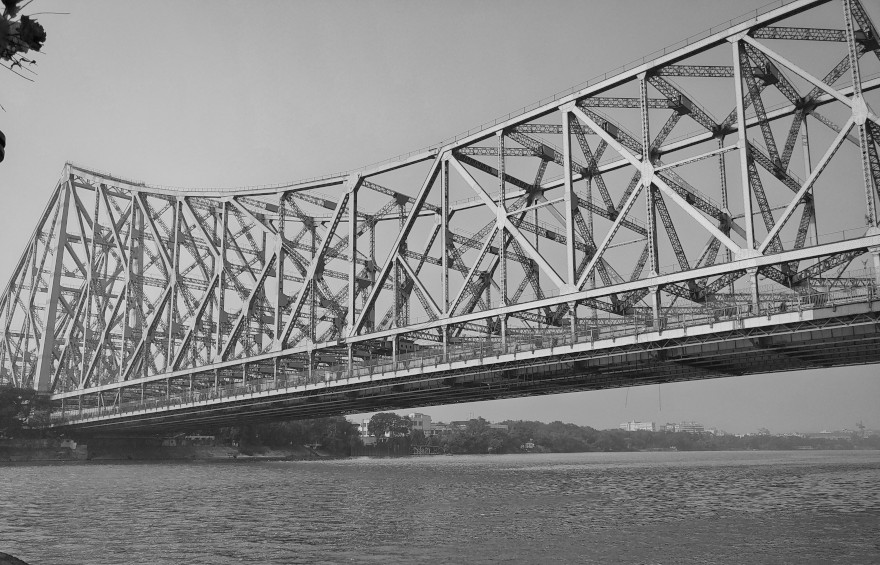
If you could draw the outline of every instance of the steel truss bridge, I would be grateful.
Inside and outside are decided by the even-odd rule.
[[[858,0],[797,0],[747,18],[542,106],[432,149],[366,170],[277,186],[243,189],[171,189],[135,182],[68,163],[0,300],[0,382],[45,392],[53,405],[43,424],[86,432],[211,426],[246,419],[314,416],[880,361],[880,231],[878,224],[880,119],[872,110],[880,99],[880,35]]]

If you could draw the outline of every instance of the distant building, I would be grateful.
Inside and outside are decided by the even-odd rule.
[[[703,425],[697,422],[691,421],[684,421],[679,423],[666,423],[664,429],[667,432],[704,433],[706,431]]]
[[[412,431],[421,430],[425,436],[431,436],[432,422],[430,415],[418,413],[410,413],[408,416],[412,422]]]
[[[437,422],[431,424],[431,430],[429,435],[433,436],[449,434],[452,430],[449,424],[441,422]]]
[[[810,439],[844,440],[852,439],[854,432],[850,430],[834,431],[824,430],[817,433],[808,433],[804,435]]]
[[[699,423],[692,421],[685,421],[678,424],[679,428],[677,431],[689,433],[703,433],[705,430],[703,425]]]
[[[626,431],[648,431],[652,432],[656,431],[655,422],[640,422],[632,421],[630,422],[626,422],[619,425],[619,429]]]
[[[503,431],[508,433],[509,429],[508,425],[504,424],[489,424],[489,428],[495,430]]]

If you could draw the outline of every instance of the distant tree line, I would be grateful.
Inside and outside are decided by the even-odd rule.
[[[672,449],[684,451],[770,450],[815,449],[880,449],[880,437],[859,438],[855,434],[849,439],[832,439],[785,436],[759,435],[739,437],[731,435],[717,436],[710,433],[662,432],[611,430],[597,430],[591,427],[559,422],[546,423],[534,421],[504,421],[509,430],[492,429],[486,420],[479,418],[468,421],[464,427],[445,434],[427,437],[419,436],[420,432],[413,432],[411,440],[414,445],[436,446],[441,452],[454,454],[505,453],[518,453],[526,451],[564,453],[581,452],[663,450]]]

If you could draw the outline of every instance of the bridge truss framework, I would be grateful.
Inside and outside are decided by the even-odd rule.
[[[235,391],[274,390],[299,399],[271,413],[297,415],[633,384],[622,377],[588,385],[566,360],[558,345],[567,344],[581,361],[606,356],[625,340],[647,335],[657,351],[670,333],[708,325],[719,343],[755,337],[718,333],[715,323],[739,324],[723,331],[763,327],[754,348],[772,350],[769,336],[822,331],[820,320],[838,320],[837,328],[877,325],[874,301],[880,274],[880,233],[877,206],[880,195],[880,120],[870,107],[879,100],[880,44],[867,10],[856,0],[795,0],[540,107],[434,149],[364,171],[257,189],[166,189],[68,164],[0,300],[0,382],[51,393],[59,426],[100,416],[123,421],[124,407],[173,411],[172,399],[188,398],[235,405]],[[485,372],[483,381],[473,378],[475,360],[527,351],[527,371]],[[518,382],[537,367],[580,377],[550,377],[533,387],[501,386],[492,392],[469,384],[500,378]],[[684,379],[759,371],[766,358],[754,355],[752,370],[690,360]],[[814,363],[784,363],[774,370],[877,361],[854,350]],[[432,379],[455,392],[418,399],[418,374],[438,373]],[[394,378],[389,398],[371,401],[354,383],[379,381]],[[340,401],[306,409],[312,391],[345,385]],[[848,322],[837,315],[834,300],[867,304]],[[771,332],[767,324],[789,329],[793,311],[817,326]]]

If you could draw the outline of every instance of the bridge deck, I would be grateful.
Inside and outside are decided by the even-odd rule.
[[[748,305],[735,304],[723,309],[706,309],[665,321],[662,331],[634,321],[610,325],[577,326],[574,333],[509,340],[505,347],[496,339],[448,349],[445,358],[442,349],[426,350],[400,357],[395,364],[384,360],[352,368],[340,367],[285,377],[254,379],[231,386],[197,389],[155,398],[81,408],[76,402],[51,413],[51,426],[88,431],[123,431],[223,425],[242,420],[319,417],[326,415],[620,387],[741,375],[880,362],[880,288],[870,281],[863,286],[814,295],[808,299],[795,295],[769,304],[759,312],[751,312]]]

